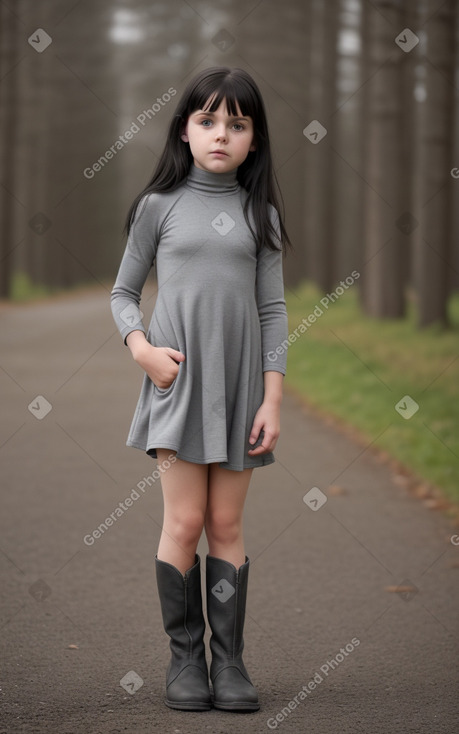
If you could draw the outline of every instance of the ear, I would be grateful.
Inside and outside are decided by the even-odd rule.
[[[256,144],[254,143],[250,146],[249,151],[250,152],[254,152],[256,149]]]
[[[189,142],[189,139],[187,133],[188,123],[183,129],[183,130],[180,137],[183,142]]]

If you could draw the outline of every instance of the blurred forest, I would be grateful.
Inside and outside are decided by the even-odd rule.
[[[253,75],[265,99],[272,137],[275,168],[285,202],[287,227],[296,250],[283,261],[287,289],[308,278],[328,294],[356,270],[362,311],[379,318],[403,318],[410,299],[416,306],[418,325],[448,324],[448,301],[459,286],[459,214],[453,198],[459,188],[458,101],[458,4],[453,0],[284,0],[233,0],[149,0],[3,0],[0,4],[1,36],[0,77],[1,164],[0,215],[0,298],[11,298],[17,278],[52,289],[99,282],[105,287],[114,279],[126,243],[122,229],[129,204],[151,175],[160,154],[176,101],[190,78],[203,68],[218,65],[244,68]]]

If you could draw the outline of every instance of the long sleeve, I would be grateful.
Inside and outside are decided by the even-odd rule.
[[[276,371],[286,374],[288,338],[288,321],[284,291],[282,263],[282,250],[275,251],[263,246],[257,259],[256,296],[261,329],[262,343],[262,371]],[[280,235],[278,214],[273,206],[271,210],[272,220],[279,239]]]
[[[158,195],[150,194],[143,198],[139,203],[134,220],[131,227],[126,247],[111,294],[111,308],[113,317],[125,344],[127,335],[134,330],[146,331],[141,317],[140,304],[142,289],[155,259],[159,236],[158,211]]]

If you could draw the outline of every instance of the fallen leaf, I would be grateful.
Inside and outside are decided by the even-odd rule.
[[[443,502],[441,500],[433,498],[428,498],[423,500],[423,503],[426,508],[434,510],[435,509],[440,509],[445,506]]]
[[[348,494],[347,490],[341,486],[337,485],[330,485],[327,490],[328,494],[333,495],[343,495]]]
[[[413,487],[413,492],[417,498],[422,499],[432,498],[432,494],[431,490],[428,485],[424,484],[418,484]]]
[[[391,478],[395,484],[399,486],[406,486],[407,482],[407,478],[402,475],[395,475]]]

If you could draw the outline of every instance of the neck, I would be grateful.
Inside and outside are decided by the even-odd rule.
[[[218,173],[199,168],[192,161],[186,181],[187,186],[202,193],[212,195],[237,193],[240,187],[237,178],[237,168],[231,171],[222,173]]]

